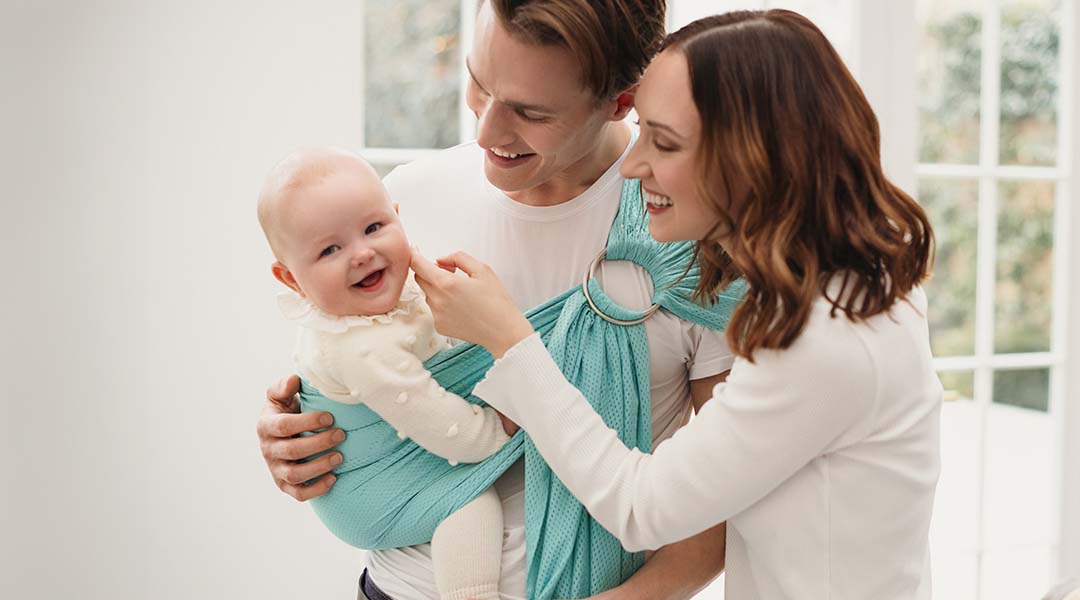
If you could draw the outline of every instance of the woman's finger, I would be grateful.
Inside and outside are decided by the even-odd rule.
[[[422,256],[419,252],[414,249],[411,254],[411,266],[419,282],[423,288],[424,284],[419,280],[423,280],[428,283],[437,283],[441,277],[446,275],[445,271],[434,263]]]
[[[488,265],[463,251],[458,251],[448,256],[437,259],[445,270],[451,270],[450,267],[461,270],[466,273],[469,277],[473,277],[478,274],[488,269]]]
[[[436,264],[441,268],[451,273],[455,273],[457,269],[454,264],[444,262],[444,257],[436,258]]]

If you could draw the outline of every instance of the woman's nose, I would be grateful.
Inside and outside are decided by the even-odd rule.
[[[626,158],[620,166],[620,174],[627,179],[643,179],[650,175],[650,170],[646,161],[642,155],[641,144],[641,139],[637,140]]]

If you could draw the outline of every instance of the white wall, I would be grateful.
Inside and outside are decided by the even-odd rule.
[[[262,177],[276,159],[298,144],[327,142],[352,147],[360,132],[361,2],[338,0],[307,2],[112,0],[91,3],[5,0],[0,6],[0,150],[5,291],[3,313],[4,455],[10,458],[1,483],[11,494],[11,505],[4,505],[2,598],[237,598],[352,597],[359,553],[329,536],[306,505],[297,504],[274,489],[258,451],[253,428],[265,386],[288,370],[291,333],[276,312],[269,254],[255,220],[254,198]]]

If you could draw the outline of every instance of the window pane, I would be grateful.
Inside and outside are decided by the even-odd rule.
[[[1001,131],[1000,160],[1002,164],[1052,165],[1056,162],[1059,35],[1058,0],[1007,0],[1002,6],[1001,29]]]
[[[926,284],[929,306],[929,315],[932,350],[935,356],[966,355],[974,354],[974,332],[978,196],[978,185],[976,181],[925,179],[920,182],[919,200],[928,213],[936,237],[937,249],[933,276]]]
[[[1040,411],[1044,413],[1048,411],[1049,387],[1049,369],[1045,368],[1035,369],[1001,370],[995,372],[993,376],[993,400],[995,404],[1003,404]]]
[[[1049,349],[1053,266],[1053,225],[1055,186],[1052,182],[1002,182],[1000,186],[999,215],[998,219],[997,274],[995,305],[995,351],[999,353],[1045,351]]]
[[[979,129],[981,74],[981,30],[980,3],[976,0],[953,0],[946,2],[935,0],[919,0],[916,11],[918,55],[917,66],[921,162],[976,164],[979,158]]]
[[[971,371],[948,371],[939,373],[939,377],[944,387],[944,399],[946,402],[955,401],[969,401],[973,399],[974,395],[974,373]]]
[[[365,145],[371,147],[445,148],[459,143],[458,102],[460,75],[459,45],[460,0],[396,0],[365,3],[365,94]]]

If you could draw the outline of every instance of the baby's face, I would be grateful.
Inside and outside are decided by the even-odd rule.
[[[292,192],[302,197],[288,199],[283,204],[281,241],[283,257],[303,295],[325,312],[336,315],[372,315],[388,313],[397,304],[409,271],[411,253],[409,243],[397,214],[379,180],[372,174],[359,169],[341,168],[319,181]]]

